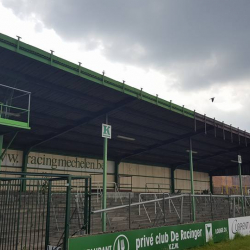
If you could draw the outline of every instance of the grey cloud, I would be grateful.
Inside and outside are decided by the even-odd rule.
[[[250,40],[250,1],[246,0],[231,1],[224,1],[212,0],[208,1],[194,0],[190,1],[180,0],[160,0],[156,1],[146,0],[128,1],[120,0],[92,1],[82,0],[75,0],[71,1],[61,0],[26,1],[22,0],[2,0],[3,5],[10,8],[18,15],[22,17],[35,13],[48,28],[52,28],[66,40],[80,41],[88,49],[93,49],[101,43],[104,48],[103,52],[107,58],[113,61],[131,64],[146,68],[151,67],[164,72],[174,72],[179,78],[179,85],[183,90],[204,88],[216,84],[225,84],[230,81],[250,79],[250,52],[249,48]]]

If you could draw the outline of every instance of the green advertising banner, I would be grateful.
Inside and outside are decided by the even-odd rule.
[[[207,242],[213,239],[216,242],[223,240],[228,238],[228,223],[227,219],[222,221],[219,221],[204,223],[189,224],[154,228],[143,229],[128,231],[113,233],[79,237],[74,237],[69,239],[69,250],[130,250],[153,249],[183,249],[203,245]]]

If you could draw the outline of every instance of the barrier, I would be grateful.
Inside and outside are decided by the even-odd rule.
[[[228,227],[228,220],[223,220],[219,221],[207,222],[200,223],[171,226],[135,230],[113,233],[103,234],[81,237],[74,237],[69,239],[69,250],[130,250],[153,249],[184,249],[203,245],[212,240],[216,242],[229,238]]]

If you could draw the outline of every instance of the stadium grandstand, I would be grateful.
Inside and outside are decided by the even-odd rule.
[[[250,155],[250,134],[238,128],[162,99],[110,78],[103,73],[99,74],[58,57],[52,52],[46,52],[16,39],[0,34],[0,151],[0,249],[78,249],[69,247],[70,239],[101,233],[144,228],[158,227],[230,218],[250,215],[250,199],[247,188],[242,185],[242,175],[249,175]],[[239,179],[237,190],[233,195],[213,189],[213,176],[235,176]],[[128,249],[121,246],[114,243],[113,249]]]

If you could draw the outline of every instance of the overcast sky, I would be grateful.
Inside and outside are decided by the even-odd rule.
[[[100,73],[105,69],[106,75],[120,81],[125,80],[127,84],[139,88],[154,95],[158,93],[160,97],[174,102],[216,119],[250,131],[250,0],[244,0],[188,0],[107,0],[103,1],[87,0],[0,0],[0,32],[13,37],[20,34],[22,41],[48,51],[53,48],[56,55],[76,63],[81,61],[83,66]],[[210,97],[215,97],[215,102],[208,101]]]

